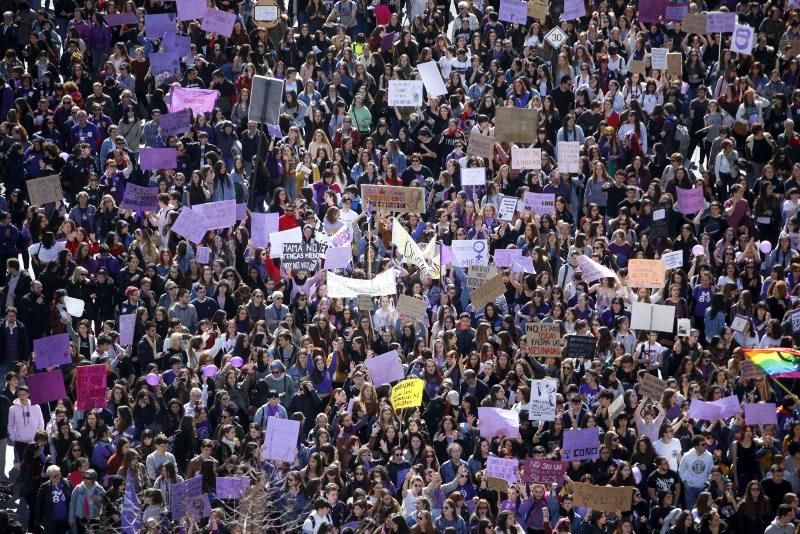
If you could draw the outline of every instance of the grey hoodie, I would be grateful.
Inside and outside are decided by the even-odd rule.
[[[765,531],[765,534],[793,534],[795,529],[794,524],[791,522],[784,526],[780,526],[778,522],[778,518],[775,518]]]

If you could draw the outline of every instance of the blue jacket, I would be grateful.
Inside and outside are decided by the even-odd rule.
[[[20,232],[12,223],[7,225],[0,225],[0,254],[17,256],[17,247],[20,237]]]

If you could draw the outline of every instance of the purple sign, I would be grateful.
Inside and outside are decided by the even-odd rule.
[[[269,135],[276,138],[282,138],[283,136],[280,126],[276,124],[275,125],[271,124],[267,124],[267,130]]]
[[[59,365],[71,363],[72,357],[72,352],[70,348],[70,335],[67,333],[35,339],[33,343],[33,348],[35,356],[34,361],[37,369],[42,369]]]
[[[344,247],[331,247],[326,250],[325,257],[325,270],[343,269],[349,266],[353,257],[351,248],[348,246]]]
[[[177,483],[172,486],[172,495],[171,508],[173,520],[178,520],[184,517],[188,512],[186,508],[187,504],[193,499],[202,496],[202,477],[198,475],[181,483]]]
[[[390,49],[393,45],[394,40],[397,38],[398,33],[389,33],[381,38],[381,50],[386,51]]]
[[[203,17],[207,8],[206,0],[177,0],[177,12],[181,21],[189,21],[195,19],[199,19]]]
[[[236,204],[236,221],[240,221],[245,219],[247,215],[247,203],[242,203],[240,204]]]
[[[189,497],[188,500],[185,504],[185,511],[186,515],[196,520],[199,520],[210,516],[211,512],[211,508],[208,494],[204,494],[197,497]]]
[[[162,40],[164,52],[177,53],[181,58],[189,54],[191,50],[191,36],[177,35],[174,29],[173,30],[165,33]]]
[[[164,114],[160,116],[159,126],[161,130],[162,137],[173,135],[179,137],[192,127],[191,126],[192,114],[191,109],[186,109],[171,113]]]
[[[139,153],[140,161],[140,166],[142,170],[175,169],[177,166],[177,152],[175,148],[142,148]]]
[[[389,384],[395,381],[403,380],[405,373],[403,367],[396,350],[366,359],[364,363],[369,371],[373,385]]]
[[[527,1],[521,0],[501,0],[499,8],[499,20],[501,21],[525,25],[527,21],[528,6]]]
[[[269,243],[269,234],[279,231],[278,223],[279,213],[252,213],[251,218],[251,238],[253,246],[262,247],[266,247]]]
[[[162,14],[145,14],[145,31],[148,38],[154,37],[159,38],[169,31],[175,31],[176,27],[176,15],[173,13],[166,13]]]
[[[700,419],[712,421],[718,419],[724,419],[735,415],[742,412],[738,397],[735,394],[721,399],[709,402],[698,399],[691,400],[689,411],[689,417],[696,419]]]
[[[688,4],[666,4],[664,11],[664,16],[665,20],[675,22],[682,22],[684,15],[688,12],[689,8]]]
[[[138,24],[139,19],[136,13],[130,12],[123,12],[125,13],[109,14],[105,15],[105,22],[111,27],[116,26],[120,26],[126,24],[130,25],[134,25]]]
[[[541,216],[544,215],[552,215],[555,211],[555,193],[537,193],[525,192],[523,200],[526,208],[530,209],[533,213]]]
[[[533,483],[544,484],[548,486],[554,483],[561,485],[563,484],[564,475],[566,471],[566,463],[559,461],[541,460],[529,457],[525,464],[523,481],[527,483]]]
[[[196,261],[200,264],[205,265],[209,264],[210,260],[210,248],[201,246],[197,248]]]
[[[486,475],[504,480],[513,485],[519,481],[519,460],[516,458],[502,458],[494,456],[487,457],[486,470]]]
[[[30,395],[30,402],[33,404],[40,404],[60,400],[67,397],[65,389],[64,380],[63,376],[60,370],[54,370],[49,372],[27,375],[26,380]]]
[[[599,428],[595,427],[594,428],[578,429],[564,431],[562,457],[564,461],[595,459],[599,458]]]
[[[494,262],[497,267],[511,267],[514,260],[522,256],[522,249],[496,249],[494,255]]]
[[[180,73],[180,57],[175,53],[165,53],[151,53],[148,58],[154,76],[167,72],[172,74],[176,74]]]
[[[295,461],[298,451],[297,446],[297,442],[300,430],[300,422],[295,420],[278,418],[279,417],[268,417],[263,447],[262,448],[262,459],[282,461],[291,463]]]
[[[177,87],[173,87],[170,93],[169,111],[173,112],[188,108],[192,108],[195,115],[202,113],[211,113],[213,109],[219,94],[218,90],[208,89],[200,89]]]
[[[736,23],[736,13],[724,12],[707,12],[707,22],[706,29],[708,34],[717,33],[731,33],[734,31]]]
[[[126,183],[123,199],[120,208],[128,210],[134,210],[142,212],[149,211],[156,211],[158,208],[158,187],[143,187],[130,183]]]
[[[523,272],[529,274],[535,274],[535,269],[532,261],[532,257],[528,256],[522,256],[512,260],[512,272],[517,273]]]
[[[561,15],[561,20],[567,20],[565,21],[575,20],[586,16],[586,6],[584,0],[564,0],[564,10]]]
[[[705,209],[705,201],[703,189],[699,187],[690,189],[686,189],[678,187],[677,190],[678,210],[683,214],[695,214]]]
[[[178,217],[170,229],[178,235],[185,237],[190,241],[194,243],[198,243],[202,240],[206,233],[206,226],[202,216],[187,206],[184,206],[180,211]]]
[[[766,424],[777,425],[777,420],[776,403],[749,403],[744,405],[745,423],[750,425],[757,424]]]
[[[216,477],[216,497],[219,499],[239,499],[243,497],[245,492],[250,485],[250,479],[247,475],[240,477]]]
[[[133,344],[136,319],[136,312],[133,313],[120,315],[119,320],[119,324],[120,344],[124,346],[131,345]]]
[[[201,24],[201,30],[217,34],[228,38],[232,36],[233,27],[237,17],[235,14],[220,10],[207,8]]]
[[[647,23],[659,23],[661,15],[665,13],[665,8],[666,0],[647,0],[649,1],[639,3],[638,8],[638,18],[640,22]]]

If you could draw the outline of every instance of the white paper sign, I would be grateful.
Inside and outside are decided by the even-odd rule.
[[[474,167],[470,168],[461,168],[461,182],[462,186],[483,186],[486,182],[486,169],[483,167]]]
[[[71,316],[75,318],[81,317],[84,313],[85,303],[83,300],[67,296],[64,296],[64,302],[66,307],[67,313]]]
[[[302,229],[299,227],[292,229],[270,233],[269,235],[270,249],[270,258],[280,258],[283,254],[283,245],[286,243],[300,243],[302,240]]]
[[[666,269],[675,269],[683,267],[683,263],[684,257],[682,251],[678,250],[679,251],[674,251],[663,254],[661,257],[664,263]]]
[[[689,336],[691,332],[691,320],[688,318],[681,318],[683,319],[678,319],[677,324],[677,336]]]
[[[416,80],[389,80],[388,101],[389,106],[406,107],[418,107],[422,105],[423,99],[423,82]]]
[[[558,154],[558,170],[562,172],[575,173],[580,172],[580,143],[576,141],[560,141],[557,146]]]
[[[554,421],[556,413],[556,396],[557,384],[556,380],[546,379],[544,380],[531,380],[531,388],[529,410],[529,420],[540,421]]]
[[[498,212],[498,218],[503,221],[512,221],[516,211],[518,199],[512,196],[503,196],[500,202],[500,206]]]
[[[433,61],[428,62],[416,65],[428,94],[429,96],[439,96],[447,94],[447,90],[437,63]]]
[[[614,271],[606,267],[584,255],[582,255],[577,258],[578,267],[579,266],[583,275],[583,279],[588,282],[592,282],[602,278],[612,278],[619,281],[618,277]]]
[[[751,56],[754,43],[754,37],[755,33],[752,27],[748,25],[736,24],[731,40],[731,51]]]
[[[675,315],[675,306],[649,304],[640,302],[634,302],[632,307],[631,320],[631,328],[635,330],[651,331],[651,330],[670,333],[673,332]]]
[[[662,71],[667,69],[667,59],[668,49],[664,48],[651,48],[651,67]]]
[[[540,148],[521,148],[514,146],[511,150],[511,168],[514,170],[521,170],[526,169],[537,170],[541,170],[542,152]]]
[[[474,265],[479,265],[488,266],[489,262],[489,248],[487,240],[453,240],[451,246],[451,250],[454,257],[452,262],[453,266],[465,268]]]
[[[739,332],[743,332],[744,328],[748,321],[748,317],[741,315],[736,315],[731,324],[731,329]]]

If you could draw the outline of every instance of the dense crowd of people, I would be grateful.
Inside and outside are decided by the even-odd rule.
[[[800,135],[793,126],[800,115],[800,11],[794,2],[693,2],[688,14],[727,10],[756,32],[751,52],[732,52],[732,34],[689,34],[663,9],[648,23],[634,1],[589,1],[580,19],[559,20],[577,9],[573,0],[531,3],[526,25],[509,23],[510,2],[480,1],[295,0],[257,22],[253,2],[208,1],[208,5],[237,15],[230,37],[202,30],[201,20],[180,21],[159,35],[150,16],[183,10],[188,2],[58,0],[51,6],[5,0],[0,29],[0,363],[7,372],[0,398],[0,435],[14,448],[16,485],[30,512],[24,527],[0,512],[0,527],[32,532],[170,532],[188,518],[177,514],[172,489],[199,476],[211,510],[194,510],[196,526],[211,534],[250,532],[232,499],[218,497],[218,477],[249,477],[248,495],[264,495],[250,524],[265,532],[654,534],[797,533],[800,526],[800,414],[794,382],[742,371],[747,348],[795,347],[800,335],[791,318],[800,298]],[[570,462],[555,484],[515,483],[498,488],[487,472],[487,458],[518,459],[522,475],[526,459],[563,461],[566,431],[599,428],[598,457]],[[351,254],[344,267],[331,268],[325,253],[300,269],[274,253],[251,223],[261,213],[277,214],[277,232],[300,228],[302,243],[321,251],[344,228]],[[365,361],[395,350],[406,377],[424,380],[423,400],[418,408],[394,410],[390,384],[373,383]],[[472,304],[475,272],[451,252],[464,240],[484,240],[506,290],[485,306]],[[774,402],[777,424],[747,424],[742,413],[710,420],[689,416],[690,404],[734,396],[742,403]],[[193,237],[172,231],[181,212],[219,201],[236,201],[237,224]],[[194,113],[180,136],[161,131],[176,88],[217,90],[213,112]],[[475,139],[493,138],[499,108],[535,110],[527,142],[495,137],[490,157],[475,156]],[[285,85],[277,125],[260,124],[249,116],[254,75],[279,79]],[[420,107],[389,106],[390,83],[422,79],[418,65],[436,64],[446,92],[437,95],[428,77]],[[297,420],[301,427],[293,462],[262,456],[267,425],[276,418]],[[665,272],[662,288],[641,288],[629,283],[628,262],[680,251],[683,262]],[[425,209],[386,210],[363,195],[364,184],[423,188]],[[360,282],[391,272],[394,293],[339,299],[327,294],[330,273]],[[78,409],[77,368],[105,364],[107,406]],[[574,492],[578,484],[632,488],[632,500],[617,510],[592,509]],[[530,421],[531,381],[547,378],[558,384],[554,421]],[[30,376],[56,369],[63,374],[67,396],[57,402],[31,403]],[[509,409],[518,416],[519,437],[485,435],[478,408]],[[71,363],[37,366],[34,341],[62,334],[70,337]],[[562,357],[542,357],[525,336],[530,323],[558,324]],[[636,302],[675,307],[673,328],[631,328]],[[58,174],[63,198],[43,205],[31,204],[30,180]],[[128,184],[157,189],[153,210],[121,209]],[[176,149],[176,167],[144,171],[138,155],[149,148]],[[562,142],[579,142],[578,172],[566,172],[558,151]],[[654,49],[680,55],[680,72],[653,69]],[[526,148],[541,149],[541,169],[518,168],[513,155]],[[175,52],[181,70],[154,73],[149,57]],[[591,336],[594,356],[567,354],[569,336]],[[692,188],[702,190],[703,208],[686,214],[677,197]],[[425,301],[425,317],[397,311],[401,294]],[[527,193],[553,194],[553,212],[533,212]],[[395,245],[402,229],[425,251],[421,260]],[[667,381],[660,399],[641,393],[648,374]],[[463,169],[485,167],[486,185],[462,185]],[[517,249],[528,262],[495,262],[498,250]],[[123,343],[120,317],[135,314],[132,342]],[[557,49],[544,37],[557,25],[567,37]],[[587,276],[585,260],[614,276]],[[518,200],[511,216],[499,209],[508,196]],[[124,13],[133,13],[138,23],[116,23]]]

